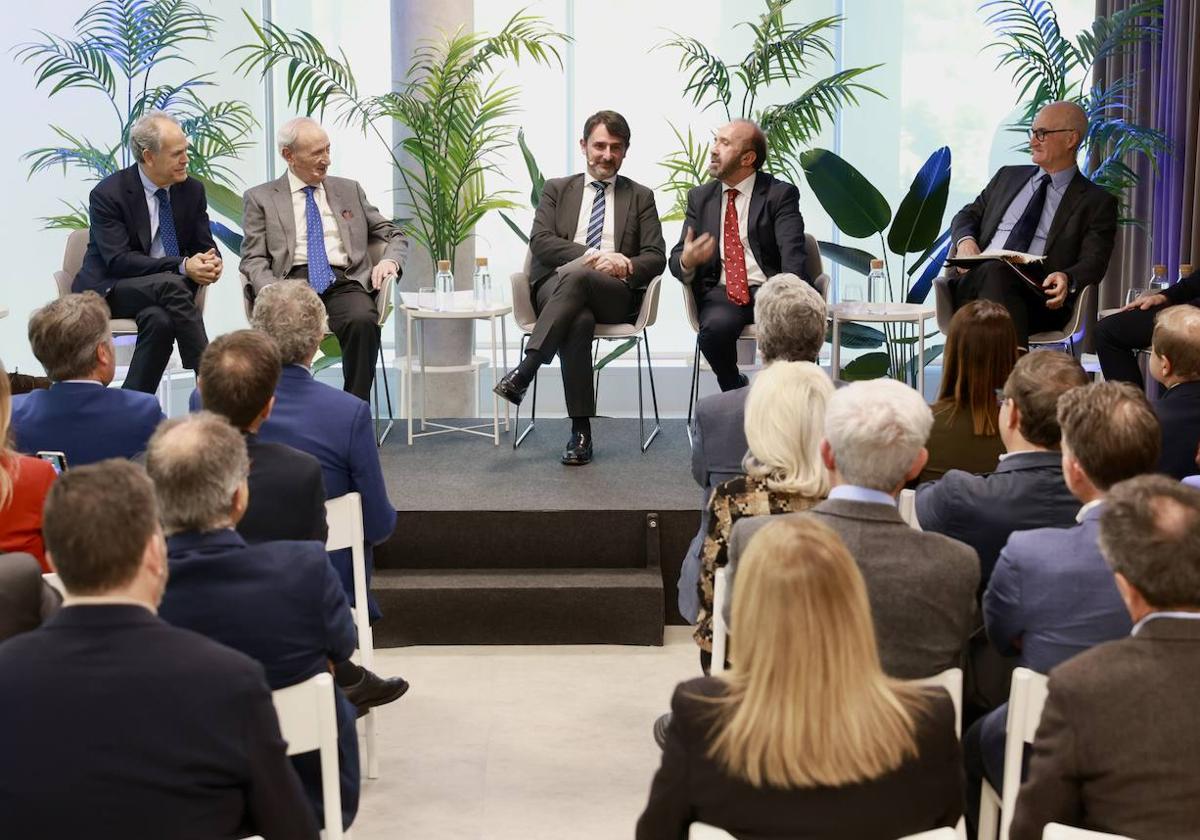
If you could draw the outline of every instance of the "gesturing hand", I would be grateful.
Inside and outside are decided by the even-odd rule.
[[[706,232],[696,237],[693,229],[689,226],[685,232],[683,249],[680,258],[680,265],[683,270],[690,270],[698,265],[711,259],[715,253],[716,241],[712,235]]]

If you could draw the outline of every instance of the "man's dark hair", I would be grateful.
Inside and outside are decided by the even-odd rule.
[[[1161,427],[1143,392],[1127,382],[1100,382],[1072,389],[1058,399],[1058,420],[1064,444],[1098,490],[1105,491],[1117,483],[1155,470],[1161,455]]]
[[[1055,450],[1060,446],[1061,434],[1057,413],[1058,398],[1068,390],[1089,383],[1087,375],[1078,361],[1064,353],[1041,351],[1027,354],[1018,359],[1003,388],[1004,394],[1012,400],[1019,412],[1019,429],[1022,436],[1033,445]]]
[[[281,374],[281,357],[278,347],[272,338],[261,331],[246,329],[222,335],[211,342],[202,355],[199,371],[199,387],[204,408],[227,418],[231,424],[244,432],[261,412],[273,395]]]
[[[1119,482],[1107,494],[1100,518],[1100,548],[1111,568],[1125,577],[1152,607],[1163,609],[1175,608],[1200,609],[1200,492],[1163,475],[1146,475]]]
[[[631,135],[629,126],[623,115],[611,110],[601,110],[588,117],[584,124],[583,139],[586,143],[595,127],[602,123],[609,133],[621,139],[625,147],[629,148]]]
[[[111,459],[65,471],[52,485],[44,507],[42,530],[48,552],[66,589],[74,595],[100,595],[129,584],[137,574],[146,547],[159,530],[158,509],[153,486],[143,467],[123,459]]]

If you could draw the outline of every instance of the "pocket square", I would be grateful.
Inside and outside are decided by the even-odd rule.
[[[349,210],[342,210],[341,213],[342,219],[349,220],[353,218],[353,213]]]

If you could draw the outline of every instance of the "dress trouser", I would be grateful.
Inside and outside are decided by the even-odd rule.
[[[342,268],[333,267],[335,282],[320,296],[326,307],[330,331],[337,336],[343,355],[344,390],[365,401],[369,400],[380,344],[380,333],[374,292],[368,291],[361,283],[347,278]],[[308,279],[307,265],[297,265],[288,273],[289,279]]]
[[[1045,306],[1045,295],[1033,290],[1013,274],[1012,269],[1002,264],[994,262],[979,265],[952,282],[952,287],[955,310],[975,299],[990,300],[1004,305],[1012,318],[1017,335],[1018,347],[1028,347],[1030,333],[1062,329],[1070,317],[1073,300],[1070,296],[1061,308],[1052,311]],[[1040,282],[1040,274],[1029,275]]]
[[[178,341],[183,366],[194,371],[198,369],[201,356],[208,343],[202,317],[195,304],[196,284],[185,276],[169,272],[119,279],[107,294],[107,302],[113,318],[134,318],[138,328],[136,345],[123,388],[154,394],[168,364],[174,343]]]
[[[699,347],[717,378],[722,391],[736,389],[742,385],[737,365],[737,341],[744,327],[754,323],[754,300],[759,286],[750,286],[751,303],[740,306],[729,300],[725,285],[715,285],[703,290],[695,291],[699,319]]]
[[[628,323],[635,303],[635,294],[624,281],[589,267],[570,265],[561,268],[537,287],[534,303],[539,315],[525,350],[537,353],[542,363],[548,363],[557,352],[560,361],[567,411],[571,418],[593,417],[595,409],[591,348],[596,324]]]

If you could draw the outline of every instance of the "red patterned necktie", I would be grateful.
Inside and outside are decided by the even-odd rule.
[[[735,200],[738,195],[737,189],[731,189],[727,191],[728,200],[723,229],[724,264],[727,296],[734,303],[740,306],[749,304],[750,298],[743,247],[740,238]]]

